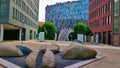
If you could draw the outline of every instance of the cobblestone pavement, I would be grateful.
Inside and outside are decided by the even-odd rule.
[[[120,68],[120,47],[106,46],[108,45],[104,46],[106,45],[87,45],[87,46],[92,48],[96,50],[99,56],[103,56],[104,58],[100,60],[93,62],[82,67],[80,68]],[[60,45],[60,49],[63,50],[64,50],[65,47],[68,47],[71,42],[56,41],[51,41],[39,42],[35,40],[31,40],[33,41],[25,41],[23,45],[24,45],[32,49],[33,50],[39,49],[44,47],[44,45],[48,44],[46,45],[50,45],[52,43],[58,43],[56,44]],[[21,42],[19,41],[13,41],[9,42],[3,42],[2,45],[13,45],[14,46],[19,44],[20,46],[21,44]]]

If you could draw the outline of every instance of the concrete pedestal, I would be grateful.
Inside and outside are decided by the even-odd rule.
[[[78,34],[77,36],[77,40],[82,41],[80,42],[84,42],[84,35],[82,34]]]
[[[99,38],[97,33],[96,36],[95,43],[98,44]]]
[[[94,36],[91,36],[91,43],[94,43]]]
[[[44,42],[45,38],[44,37],[44,32],[40,32],[39,35],[39,40],[42,42]]]

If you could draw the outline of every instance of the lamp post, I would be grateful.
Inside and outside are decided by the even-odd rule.
[[[24,32],[23,34],[24,22],[26,21],[22,20],[22,25],[21,36],[21,42],[23,45],[23,40]]]

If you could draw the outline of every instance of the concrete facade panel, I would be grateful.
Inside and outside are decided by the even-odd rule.
[[[4,24],[9,23],[9,9],[10,5],[9,7],[10,3],[10,0],[0,0],[0,24]]]

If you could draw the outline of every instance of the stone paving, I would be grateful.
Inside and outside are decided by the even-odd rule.
[[[82,67],[83,68],[120,68],[120,47],[116,47],[106,46],[101,47],[101,45],[99,49],[99,45],[97,48],[97,46],[93,46],[93,48],[97,51],[98,55],[105,57],[104,58],[98,61],[94,62]]]
[[[86,43],[86,46],[90,47],[96,50],[99,56],[103,56],[104,58],[100,60],[94,62],[86,65],[80,68],[120,68],[120,47],[108,46],[109,45],[104,46],[106,45],[87,45]],[[49,41],[41,42],[34,40],[30,41],[24,41],[24,45],[32,49],[33,50],[39,49],[40,48],[44,48],[44,45],[47,45],[45,44],[50,45],[52,43],[56,43],[60,46],[60,50],[64,50],[65,47],[68,47],[71,42],[56,41]],[[9,42],[3,42],[2,45],[12,45],[14,46],[20,44],[22,43],[19,41],[11,41]]]

